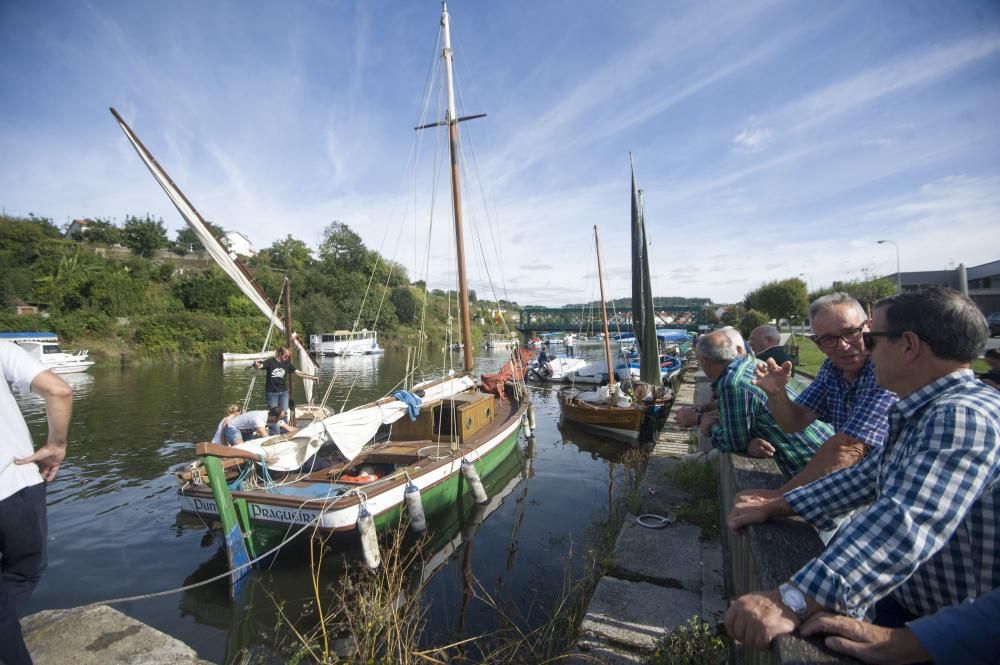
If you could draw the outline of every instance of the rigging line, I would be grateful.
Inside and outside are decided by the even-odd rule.
[[[510,300],[509,294],[506,283],[501,243],[498,241],[496,228],[500,223],[494,224],[493,218],[490,214],[486,193],[486,188],[483,183],[482,175],[479,168],[477,154],[473,140],[473,135],[470,127],[461,128],[465,133],[466,141],[460,144],[463,156],[463,164],[471,164],[472,171],[475,175],[475,180],[479,185],[480,198],[486,220],[486,227],[489,233],[500,274],[501,290],[504,294],[506,299]],[[471,157],[465,159],[465,145],[467,141]],[[462,91],[460,87],[459,95],[462,99]],[[486,121],[488,131],[489,123],[488,117]],[[472,181],[471,175],[467,180]],[[470,194],[469,201],[473,200]]]

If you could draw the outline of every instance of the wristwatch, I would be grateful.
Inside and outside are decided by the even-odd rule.
[[[779,591],[783,604],[793,611],[803,621],[808,617],[808,609],[806,603],[805,597],[799,588],[790,583],[786,582],[779,586]]]

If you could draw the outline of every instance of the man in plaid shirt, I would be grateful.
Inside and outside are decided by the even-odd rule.
[[[697,342],[696,353],[701,368],[712,382],[712,388],[717,400],[718,413],[706,414],[701,425],[709,429],[713,446],[723,452],[744,452],[754,457],[774,457],[784,477],[790,478],[807,464],[826,439],[833,435],[832,427],[819,421],[813,422],[801,432],[791,434],[784,432],[767,409],[767,397],[763,390],[752,383],[757,360],[740,352],[725,331],[703,335]]]
[[[897,399],[895,394],[876,383],[874,368],[865,348],[862,335],[867,328],[867,315],[858,301],[844,293],[835,293],[816,299],[809,307],[810,322],[814,333],[813,340],[827,356],[814,381],[793,401],[785,388],[792,375],[791,362],[778,366],[772,359],[759,367],[755,381],[768,395],[768,407],[778,424],[787,432],[800,432],[816,419],[831,424],[836,434],[828,439],[806,467],[777,491],[759,490],[747,493],[762,498],[774,498],[792,489],[859,462],[867,453],[883,444],[888,432],[888,412]]]
[[[733,529],[779,516],[798,514],[817,526],[828,527],[835,516],[863,506],[821,555],[808,563],[777,590],[748,594],[734,601],[726,615],[727,628],[735,639],[762,648],[778,635],[792,632],[805,618],[823,608],[860,618],[877,601],[875,621],[883,623],[880,612],[890,606],[916,618],[988,593],[1000,584],[1000,425],[1000,392],[976,380],[969,364],[983,349],[990,332],[984,316],[970,299],[950,289],[936,288],[889,297],[878,303],[865,343],[871,349],[879,383],[895,391],[902,398],[892,411],[889,441],[860,463],[773,499],[744,498],[736,502],[727,520]]]

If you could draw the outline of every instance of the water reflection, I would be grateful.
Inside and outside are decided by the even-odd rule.
[[[171,467],[192,461],[194,444],[211,436],[227,404],[242,401],[255,375],[250,408],[264,407],[262,373],[209,362],[182,365],[96,366],[78,378],[68,456],[56,480],[49,485],[50,566],[31,600],[28,611],[71,606],[180,587],[188,580],[211,578],[219,543],[200,521],[177,520],[178,505]],[[473,579],[528,631],[547,617],[562,591],[566,577],[578,578],[588,566],[584,553],[609,515],[609,502],[621,486],[616,454],[587,434],[557,429],[559,410],[554,391],[532,391],[537,417],[534,442],[496,493],[516,478],[507,496],[488,515],[477,515],[471,506],[455,507],[436,531],[444,540],[427,554],[438,563],[426,581],[427,644],[437,644],[493,632],[501,621],[492,607],[469,592]],[[219,663],[243,647],[253,652],[281,652],[274,632],[276,604],[283,604],[305,628],[315,621],[302,607],[312,595],[306,547],[281,556],[272,569],[255,571],[250,578],[262,589],[235,610],[228,603],[225,583],[189,594],[126,603],[115,607],[193,646],[203,658]],[[339,409],[345,398],[349,407],[379,398],[398,382],[406,367],[406,353],[388,351],[384,356],[325,359],[320,367],[319,399],[335,375],[329,403]],[[18,397],[36,442],[45,434],[44,407],[28,395]],[[427,376],[462,360],[459,354],[433,354],[425,371]],[[496,371],[505,356],[476,352],[477,372]],[[220,608],[229,608],[231,624],[217,621]],[[331,584],[337,571],[331,568],[323,575]]]

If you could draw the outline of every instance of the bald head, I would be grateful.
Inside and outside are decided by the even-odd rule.
[[[749,340],[750,345],[755,353],[759,353],[767,349],[780,344],[780,334],[776,327],[771,325],[763,325],[757,327],[750,333]]]
[[[714,332],[724,333],[732,342],[737,351],[737,355],[745,355],[746,353],[747,346],[740,332],[734,326],[725,326]]]
[[[701,368],[709,378],[713,380],[722,374],[728,364],[740,355],[731,337],[724,330],[718,330],[700,337],[696,345],[696,354]]]

